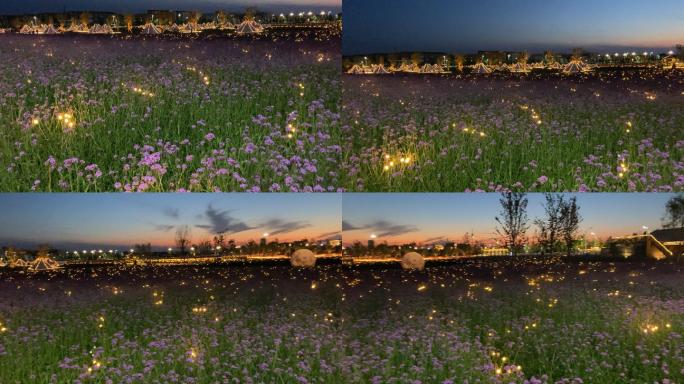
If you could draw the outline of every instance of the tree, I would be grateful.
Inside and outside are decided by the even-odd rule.
[[[551,50],[547,50],[544,55],[545,61],[548,64],[555,62],[555,57],[552,51]]]
[[[203,15],[201,11],[197,10],[190,12],[190,22],[193,23],[199,23],[200,20],[202,16]]]
[[[41,244],[38,246],[37,257],[38,258],[49,258],[50,254],[51,247],[47,244]]]
[[[80,21],[82,25],[87,26],[89,26],[88,25],[90,21],[90,14],[87,12],[82,12],[79,16]]]
[[[415,65],[420,66],[423,62],[424,58],[423,54],[419,52],[414,52],[416,53],[411,54],[411,62]]]
[[[463,68],[465,60],[465,56],[462,54],[457,54],[455,57],[455,65],[458,70],[461,71]]]
[[[684,61],[684,45],[682,44],[677,44],[676,47],[677,56],[679,59],[680,60]]]
[[[500,201],[501,207],[500,216],[495,218],[499,225],[495,231],[504,238],[513,256],[517,255],[519,249],[522,245],[522,240],[528,228],[528,217],[526,211],[528,200],[526,194],[521,192],[503,192]]]
[[[133,28],[133,26],[134,16],[131,14],[128,14],[124,15],[124,23],[126,24],[128,32],[131,32]]]
[[[565,242],[567,250],[567,256],[571,255],[577,232],[579,229],[579,224],[582,220],[582,219],[579,213],[579,207],[576,202],[576,197],[572,197],[569,201],[562,203],[561,208],[561,231],[563,239]]]
[[[152,248],[151,243],[144,243],[140,244],[135,244],[134,247],[135,253],[137,253],[144,256],[149,255],[152,253]]]
[[[584,50],[581,48],[573,48],[572,53],[572,60],[581,60]]]
[[[200,256],[204,255],[208,255],[211,254],[212,250],[212,245],[211,241],[207,240],[204,240],[192,246],[195,248],[195,253],[200,255]]]
[[[665,215],[662,220],[664,228],[679,228],[684,227],[684,194],[680,194],[669,199],[666,205],[666,211]]]
[[[224,248],[224,242],[225,244],[224,236],[223,234],[219,234],[213,237],[214,248],[219,247]]]
[[[555,251],[562,225],[561,218],[562,209],[565,204],[564,195],[548,193],[545,196],[544,212],[545,210],[546,217],[542,219],[536,219],[535,223],[539,229],[539,240],[542,251],[542,253],[547,252],[551,253]]]
[[[180,251],[180,255],[185,255],[189,244],[190,244],[190,230],[187,225],[183,225],[178,227],[176,231],[175,240],[176,246]]]
[[[67,17],[65,14],[61,13],[59,13],[58,15],[57,13],[57,18],[58,24],[60,28],[65,28]]]
[[[527,64],[527,63],[529,59],[529,54],[527,51],[523,51],[518,57],[518,61],[519,63],[524,65]]]

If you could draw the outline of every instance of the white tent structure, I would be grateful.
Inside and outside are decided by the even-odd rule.
[[[53,35],[60,34],[60,32],[51,25],[49,25],[45,31],[43,33],[47,35]]]
[[[58,263],[49,257],[45,256],[39,256],[29,265],[28,269],[31,271],[43,271],[59,269],[60,267],[59,263]]]
[[[546,67],[549,69],[554,70],[562,70],[563,68],[563,67],[559,62],[555,61]]]
[[[198,33],[202,31],[202,28],[200,24],[190,22],[192,23],[187,23],[182,26],[181,28],[181,32],[188,33]]]
[[[218,26],[218,29],[223,30],[233,30],[237,27],[235,25],[230,22],[226,22],[221,24]]]
[[[19,33],[22,34],[33,34],[34,32],[33,28],[26,24],[20,29]]]
[[[84,33],[88,33],[90,32],[90,28],[85,24],[81,24],[77,26],[77,30],[74,32]]]
[[[362,67],[356,64],[354,64],[347,72],[347,74],[361,74],[365,73],[365,72]]]
[[[8,264],[9,267],[14,268],[25,268],[29,266],[29,263],[27,262],[23,259],[15,259],[17,260],[10,261]]]
[[[371,73],[374,74],[378,74],[382,75],[385,74],[390,74],[390,72],[381,64],[377,64],[379,65],[373,65],[371,68]]]
[[[113,34],[114,32],[111,26],[107,25],[108,24],[103,25],[95,24],[90,29],[89,33],[94,34]]]
[[[396,69],[396,72],[398,72],[415,73],[420,72],[420,68],[417,64],[413,63],[409,64],[403,63]]]
[[[532,65],[532,69],[537,69],[537,70],[541,69],[545,69],[545,64],[544,66],[543,62],[537,62]]]
[[[583,73],[591,71],[591,68],[590,68],[585,64],[579,60],[572,60],[571,62],[566,65],[563,69],[564,74],[572,74]]]
[[[245,20],[238,25],[237,25],[235,29],[237,34],[243,35],[252,34],[257,34],[261,33],[265,30],[262,25],[253,20]]]
[[[142,29],[141,34],[150,35],[156,35],[161,33],[160,29],[158,28],[154,25],[150,23],[147,23],[146,25],[142,27]]]
[[[480,62],[473,66],[473,73],[478,74],[488,74],[492,72],[484,63]]]
[[[527,65],[528,64],[521,63],[520,62],[513,64],[510,68],[510,72],[515,73],[526,73],[530,71]]]

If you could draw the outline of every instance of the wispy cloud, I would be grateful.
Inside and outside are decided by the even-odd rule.
[[[446,239],[445,238],[444,236],[435,236],[437,237],[432,237],[424,240],[423,243],[427,243],[427,244],[439,242]]]
[[[270,235],[274,235],[288,233],[293,232],[300,229],[309,227],[312,225],[308,222],[304,221],[288,221],[278,218],[273,218],[260,225],[261,227],[266,228]]]
[[[175,225],[156,224],[152,224],[155,229],[155,230],[159,231],[168,232],[174,229],[175,227]]]
[[[341,239],[342,235],[340,231],[331,231],[333,232],[329,232],[321,234],[317,239],[320,240],[333,240],[333,239],[337,240]]]
[[[196,227],[206,229],[215,234],[230,233],[236,233],[245,231],[255,228],[230,215],[230,210],[222,210],[216,209],[209,205],[206,210],[203,216],[205,218],[210,222],[207,224],[197,224]]]
[[[419,230],[415,225],[395,224],[385,220],[377,220],[369,224],[360,226],[359,227],[343,220],[343,230],[351,231],[356,230],[372,230],[379,237],[389,237],[401,235],[406,233],[415,232]]]
[[[362,227],[358,227],[349,222],[345,220],[343,220],[342,223],[342,230],[345,231],[350,231],[355,230],[362,229]]]

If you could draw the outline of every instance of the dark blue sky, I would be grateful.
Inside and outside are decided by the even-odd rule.
[[[199,10],[209,12],[221,9],[232,11],[241,11],[250,6],[255,6],[260,10],[277,12],[292,11],[340,11],[342,0],[0,0],[0,14],[13,14],[47,12],[60,12],[64,10],[81,10],[127,12],[143,12],[148,9]]]
[[[660,49],[673,47],[676,43],[684,43],[684,0],[343,0],[344,25],[343,38],[343,53],[348,54],[413,51],[473,52],[479,50],[529,50],[535,52],[550,48],[560,51],[578,47],[600,51],[631,50],[639,48]]]

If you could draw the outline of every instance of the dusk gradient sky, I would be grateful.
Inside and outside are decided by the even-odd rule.
[[[436,0],[344,0],[343,5],[344,24],[343,39],[343,54],[384,53],[406,51],[473,52],[480,50],[527,50],[534,52],[550,49],[566,52],[575,47],[608,52],[638,49],[658,50],[671,49],[678,43],[684,43],[684,1],[679,0]]]
[[[342,5],[342,0],[0,0],[0,14],[14,14],[48,12],[76,11],[80,10],[126,12],[144,12],[149,9],[196,10],[211,12],[221,9],[236,12],[241,11],[250,6],[256,6],[259,10],[277,12],[290,11],[327,11],[340,12]]]
[[[3,223],[0,227],[0,245],[34,246],[43,242],[58,247],[79,249],[85,247],[119,248],[126,249],[137,243],[151,242],[157,249],[172,246],[176,229],[182,224],[191,227],[193,243],[213,238],[215,232],[227,229],[224,237],[242,243],[252,240],[259,241],[264,232],[273,234],[268,238],[286,241],[309,239],[339,238],[341,227],[341,197],[336,194],[203,194],[199,193],[187,194],[62,194],[48,193],[44,194],[3,194],[0,200],[0,213]]]
[[[466,232],[474,232],[475,239],[487,241],[498,237],[495,232],[496,225],[495,218],[500,211],[499,194],[493,193],[453,194],[421,194],[384,193],[380,194],[344,194],[342,201],[342,214],[347,228],[354,227],[360,229],[343,231],[343,241],[347,246],[358,240],[366,244],[372,233],[377,235],[376,243],[386,241],[390,244],[417,242],[431,243],[445,240],[460,241]],[[674,195],[661,193],[580,193],[566,196],[576,196],[583,219],[580,231],[588,235],[593,231],[598,238],[627,235],[643,231],[642,226],[646,226],[651,230],[659,228],[665,211],[665,204]],[[531,223],[537,217],[542,217],[544,194],[529,194],[528,215]],[[535,235],[533,225],[527,235]]]

